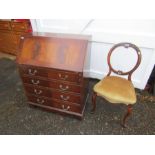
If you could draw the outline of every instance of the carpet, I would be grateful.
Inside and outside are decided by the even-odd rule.
[[[3,135],[65,135],[127,135],[142,135],[155,134],[155,102],[151,100],[152,101],[141,99],[145,97],[144,96],[142,91],[137,91],[138,97],[138,101],[133,108],[133,112],[131,116],[127,122],[127,128],[122,128],[120,125],[120,120],[124,114],[126,110],[125,105],[117,105],[110,104],[101,98],[97,98],[97,103],[96,112],[93,114],[90,113],[91,107],[91,98],[90,96],[88,100],[83,120],[79,120],[73,117],[58,115],[60,114],[45,111],[39,108],[31,108],[27,103],[27,101],[19,75],[15,61],[3,58],[4,59],[0,59],[0,122],[0,134]],[[98,82],[98,80],[91,79],[89,87],[90,95],[91,97],[91,91],[94,84]]]

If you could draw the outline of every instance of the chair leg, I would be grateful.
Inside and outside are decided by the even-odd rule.
[[[93,91],[92,100],[93,107],[91,111],[91,113],[94,113],[96,108],[96,101],[97,93]]]
[[[127,109],[127,113],[125,115],[123,119],[122,126],[125,127],[127,126],[125,125],[127,117],[129,117],[131,115],[132,109],[132,105],[128,105]]]

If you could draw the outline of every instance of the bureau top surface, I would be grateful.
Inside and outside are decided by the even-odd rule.
[[[88,40],[89,40],[87,36],[73,35],[62,35],[64,34],[58,35],[60,34],[33,33],[22,38],[20,44],[20,49],[19,54],[17,57],[17,63],[21,64],[37,66],[41,67],[45,67],[71,71],[82,72],[83,70],[85,58],[87,50]]]

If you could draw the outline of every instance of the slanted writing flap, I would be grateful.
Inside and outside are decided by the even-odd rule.
[[[59,69],[64,70],[68,70],[72,71],[81,72],[83,71],[84,64],[86,52],[87,52],[87,48],[88,40],[66,38],[48,37],[40,36],[32,36],[24,38],[23,42],[21,42],[21,48],[20,53],[17,60],[19,64],[24,64],[36,66],[46,67]]]

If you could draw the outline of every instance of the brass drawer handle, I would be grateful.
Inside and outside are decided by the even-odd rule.
[[[65,101],[66,101],[71,97],[69,96],[63,97],[65,96],[61,95],[60,94],[60,98],[64,100]]]
[[[59,87],[61,90],[65,90],[69,89],[69,86],[64,87],[61,85],[59,85]]]
[[[40,90],[34,89],[34,92],[38,95],[42,93],[42,90]]]
[[[39,80],[35,81],[32,79],[31,82],[36,85],[37,85],[41,82]]]
[[[30,75],[35,75],[37,72],[36,68],[32,73],[32,69],[28,69],[29,76]]]
[[[68,111],[70,108],[70,106],[67,106],[66,109],[64,105],[62,105],[62,109],[66,111]]]
[[[37,99],[37,101],[39,104],[43,104],[45,101],[42,99],[43,100]]]
[[[61,80],[66,80],[68,77],[68,75],[64,75],[66,76],[62,77],[63,76],[59,73],[58,75]]]

